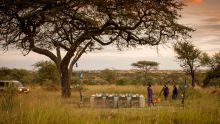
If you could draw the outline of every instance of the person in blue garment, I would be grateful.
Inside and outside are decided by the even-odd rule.
[[[175,84],[173,87],[173,92],[172,99],[175,100],[177,98],[178,94],[178,90]]]

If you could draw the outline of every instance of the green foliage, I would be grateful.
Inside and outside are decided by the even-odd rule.
[[[178,84],[179,81],[180,83],[180,76],[176,75],[178,74],[172,73],[171,74],[167,74],[167,75],[166,79],[167,77],[166,82],[170,82],[170,84]]]
[[[5,67],[1,67],[0,70],[0,76],[2,80],[12,79],[11,71],[12,70]]]
[[[132,71],[127,71],[113,70],[105,69],[107,70],[99,71],[84,71],[84,78],[82,82],[84,84],[91,85],[102,84],[116,84],[116,82],[122,79],[124,81],[125,85],[143,85],[143,83],[159,84],[163,85],[164,84],[182,84],[184,81],[186,77],[189,81],[188,76],[185,76],[185,74],[181,72],[172,72],[172,71],[168,73],[166,72],[159,72],[161,71],[147,73],[146,77],[144,76],[142,72]],[[17,80],[22,82],[22,83],[31,85],[31,84],[35,85],[37,84],[41,85],[46,89],[56,90],[60,88],[57,86],[59,83],[58,76],[56,76],[56,70],[54,66],[54,64],[52,70],[49,70],[52,68],[46,66],[45,68],[40,71],[35,72],[26,70],[24,74],[21,73],[25,70],[23,70],[19,73],[19,69],[15,69],[1,68],[0,71],[0,75],[1,79],[0,80]],[[80,83],[80,72],[72,72],[71,85],[75,85]],[[197,82],[199,83],[203,83],[203,79],[205,78],[206,74],[203,72],[198,72],[197,75]],[[57,85],[52,88],[53,86],[51,85]],[[19,75],[22,74],[21,76],[16,76]],[[38,69],[40,70],[40,68],[36,68]]]
[[[104,71],[98,72],[90,72],[93,78],[91,79],[93,80],[89,79],[89,75],[85,74],[83,82],[85,84],[93,85],[96,84],[116,84],[121,82],[126,85],[145,85],[149,83],[154,84],[161,84],[159,85],[168,84],[172,85],[175,84],[181,84],[181,86],[184,82],[186,78],[188,82],[189,80],[190,82],[190,77],[185,75],[185,73],[181,72],[172,72],[172,71],[168,73],[159,71],[157,72],[153,72],[147,73],[146,77],[142,74],[144,73],[133,71],[121,71],[115,70],[115,75],[113,78],[111,72],[108,76],[112,78],[109,78],[110,82],[106,80],[105,75],[106,77],[105,73],[102,72]],[[205,75],[205,73],[203,72],[198,72],[197,75],[199,79],[197,79],[198,84],[202,82]],[[79,82],[79,78],[78,80],[77,77],[73,76],[75,81],[75,82]]]
[[[115,84],[118,85],[126,85],[127,83],[125,79],[119,79],[117,80],[116,80]]]
[[[152,61],[139,61],[135,63],[132,63],[131,66],[132,66],[146,72],[150,71],[152,69],[157,69],[159,64],[159,63]]]
[[[219,65],[216,69],[208,71],[208,72],[203,82],[204,86],[219,86],[220,88],[220,67]]]
[[[113,84],[115,82],[116,78],[116,73],[117,75],[116,71],[108,69],[104,69],[106,70],[101,71],[101,77],[108,82],[110,83],[108,84]]]
[[[201,51],[194,46],[191,42],[176,42],[178,43],[174,44],[174,50],[176,54],[176,58],[180,61],[181,65],[180,63],[181,67],[182,67],[190,71],[192,67],[194,69],[195,69],[200,66],[200,60],[199,58],[201,54]]]
[[[204,66],[206,66],[213,70],[217,68],[220,64],[220,50],[217,54],[216,52],[213,56],[208,56],[208,54],[207,53],[203,53],[201,57],[200,56],[201,62],[201,64]]]
[[[144,73],[142,73],[143,77],[142,75],[143,78],[140,78],[143,85],[147,85],[145,84],[150,83],[152,84],[152,78],[147,75],[148,72],[153,69],[157,69],[159,64],[159,63],[152,61],[139,61],[135,63],[133,63],[130,65],[138,69]]]
[[[209,85],[216,86],[220,87],[220,76],[216,77],[218,78],[211,78],[209,81]]]
[[[204,72],[197,72],[196,75],[196,81],[199,86],[203,86],[203,82],[207,74],[207,71],[202,71]]]
[[[25,83],[28,84],[32,82],[33,82],[34,72],[29,71],[22,69],[13,69],[12,72],[12,78],[13,76],[14,80],[17,80],[24,83],[25,85]]]
[[[209,57],[207,53],[202,53],[200,57],[200,62],[202,66],[207,66],[212,65],[211,59],[210,56]]]
[[[82,84],[91,85],[97,85],[99,83],[92,81],[86,80],[82,82],[84,83]]]
[[[0,80],[17,80],[25,84],[28,84],[33,82],[33,77],[34,79],[35,74],[34,72],[23,69],[10,69],[5,67],[1,67],[3,68],[0,68],[0,78],[1,76]]]
[[[195,74],[197,70],[197,68],[201,66],[200,58],[201,54],[201,51],[194,46],[191,42],[185,41],[187,42],[178,42],[175,44],[174,45],[174,50],[176,54],[176,58],[179,60],[180,64],[181,67],[185,69],[186,73],[190,74],[191,78],[191,83],[193,88],[195,85]]]
[[[37,70],[37,73],[35,78],[35,82],[39,83],[41,85],[46,82],[48,81],[49,84],[50,82],[50,81],[54,83],[55,84],[59,84],[59,73],[57,72],[56,65],[50,61],[40,61],[42,62],[38,62],[33,65]]]
[[[209,71],[208,71],[204,80],[203,83],[204,86],[219,86],[220,88],[220,50],[219,52],[210,57],[207,53],[204,53],[201,57],[201,62],[203,66],[205,66],[209,67]]]

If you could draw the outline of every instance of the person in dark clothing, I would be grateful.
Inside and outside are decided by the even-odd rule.
[[[163,89],[161,90],[160,95],[163,91],[163,93],[165,100],[167,100],[169,93],[169,89],[167,85],[164,85]]]
[[[173,87],[173,92],[172,99],[176,100],[175,99],[177,98],[178,94],[178,90],[175,84]]]
[[[152,104],[154,107],[153,96],[153,91],[151,87],[151,84],[149,84],[147,90],[148,102],[148,106],[150,106]]]

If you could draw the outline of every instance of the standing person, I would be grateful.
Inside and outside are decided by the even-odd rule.
[[[173,87],[173,92],[172,99],[176,100],[174,99],[176,99],[178,94],[178,90],[175,84]]]
[[[150,106],[152,104],[154,107],[153,96],[153,91],[151,87],[151,84],[148,84],[147,92],[148,100],[148,106]]]
[[[167,100],[169,93],[169,89],[167,85],[164,85],[163,89],[161,90],[160,95],[163,91],[163,93],[165,100]]]

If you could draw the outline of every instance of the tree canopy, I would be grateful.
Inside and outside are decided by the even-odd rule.
[[[159,63],[152,61],[139,61],[135,63],[130,64],[134,67],[137,68],[146,72],[150,71],[152,69],[157,69],[159,64]]]
[[[187,42],[179,42],[174,45],[174,50],[176,54],[176,58],[179,60],[180,64],[181,67],[184,68],[187,73],[190,74],[192,81],[191,81],[193,88],[195,85],[195,73],[197,69],[197,68],[201,66],[201,61],[200,59],[201,51],[197,48],[190,42],[186,41]]]
[[[0,0],[0,44],[3,49],[6,50],[10,47],[16,48],[22,51],[24,55],[28,54],[31,51],[44,55],[50,58],[56,65],[61,78],[62,94],[65,98],[70,96],[70,79],[73,66],[84,52],[102,48],[102,46],[113,44],[117,46],[120,49],[124,47],[135,47],[138,45],[150,45],[152,46],[164,43],[173,39],[184,38],[189,36],[188,32],[193,31],[192,29],[181,24],[177,21],[181,15],[178,12],[183,8],[184,4],[178,0],[33,0]]]
[[[155,69],[157,69],[159,64],[159,63],[152,61],[148,61],[142,60],[144,61],[139,61],[135,63],[133,63],[130,65],[144,72],[143,74],[144,78],[143,85],[146,85],[147,79],[149,83],[151,83],[151,80],[153,80],[149,78],[148,80],[147,78],[147,74],[150,70]]]
[[[220,64],[220,50],[219,52],[214,54],[212,57],[207,54],[208,53],[203,53],[200,58],[201,60],[201,64],[204,66],[206,66],[213,70],[217,68]]]
[[[201,57],[201,61],[202,65],[209,67],[209,71],[208,71],[206,76],[203,82],[204,86],[212,85],[217,86],[217,84],[220,88],[220,51],[216,53],[212,56],[210,56],[206,53],[203,53]]]

